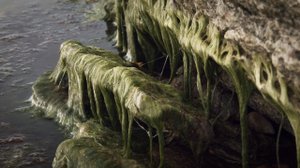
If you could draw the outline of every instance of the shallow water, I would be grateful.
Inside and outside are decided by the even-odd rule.
[[[113,50],[112,43],[107,40],[105,31],[107,25],[102,21],[90,23],[86,22],[84,14],[90,7],[81,3],[73,3],[64,1],[46,0],[0,0],[0,167],[50,167],[57,145],[65,138],[64,135],[57,125],[52,121],[31,116],[31,114],[20,109],[28,105],[27,101],[31,94],[31,88],[32,84],[38,76],[46,71],[51,70],[56,64],[59,57],[59,44],[68,39],[73,39],[78,40],[85,44],[95,45],[106,49]]]

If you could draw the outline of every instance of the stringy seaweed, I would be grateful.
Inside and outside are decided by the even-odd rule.
[[[164,138],[163,131],[167,129],[171,130],[180,137],[188,144],[197,158],[205,150],[212,137],[212,130],[205,117],[202,117],[201,110],[193,108],[185,103],[180,93],[170,86],[159,82],[131,65],[123,60],[118,56],[104,50],[90,47],[86,47],[77,42],[71,41],[66,41],[61,46],[61,57],[55,69],[50,76],[50,79],[59,87],[63,88],[68,87],[67,106],[72,112],[72,115],[79,119],[75,121],[83,121],[92,118],[96,119],[102,126],[110,126],[116,130],[121,129],[122,134],[124,157],[129,159],[132,153],[131,148],[132,126],[135,117],[147,124],[152,134],[152,127],[156,130],[158,136],[160,156],[160,162],[159,167],[163,167],[164,163]],[[34,104],[41,105],[37,94],[33,99]],[[152,136],[149,136],[150,146],[150,151],[152,148]],[[62,83],[65,83],[65,87]]]
[[[300,109],[290,101],[287,92],[287,87],[280,72],[274,69],[271,63],[266,61],[267,57],[262,60],[263,56],[258,54],[251,57],[245,57],[240,55],[238,47],[233,43],[222,38],[220,33],[217,28],[203,15],[199,13],[191,15],[184,11],[177,9],[173,1],[169,0],[142,0],[138,1],[130,0],[116,0],[117,4],[121,1],[126,4],[127,8],[123,8],[122,12],[130,23],[117,24],[118,29],[123,25],[130,25],[131,32],[136,32],[136,38],[128,38],[128,51],[135,50],[137,45],[145,46],[146,50],[142,50],[146,62],[153,60],[158,56],[154,50],[167,54],[169,59],[171,72],[170,80],[172,80],[181,60],[183,61],[184,71],[184,81],[185,95],[190,95],[191,70],[192,62],[193,61],[197,71],[197,85],[202,105],[207,117],[209,117],[209,113],[211,104],[212,76],[214,69],[210,64],[209,57],[213,60],[224,70],[228,73],[232,80],[238,97],[240,117],[242,142],[242,163],[244,168],[248,167],[248,133],[246,111],[246,107],[249,97],[254,86],[259,90],[265,99],[285,114],[288,118],[293,128],[296,141],[298,168],[300,168]],[[132,52],[128,52],[127,57],[131,61],[139,61],[140,58]],[[201,80],[201,72],[202,68],[207,81],[206,91],[203,87]],[[154,40],[155,46],[151,44]],[[268,76],[264,77],[265,72]],[[117,40],[118,44],[121,41]],[[250,79],[253,83],[249,82]]]

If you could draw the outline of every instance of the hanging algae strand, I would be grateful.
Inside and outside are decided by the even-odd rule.
[[[188,98],[191,96],[191,73],[193,65],[193,59],[196,66],[198,76],[197,79],[197,85],[204,110],[208,117],[211,104],[211,93],[212,77],[213,67],[210,66],[208,54],[206,52],[206,48],[202,49],[196,38],[205,35],[207,21],[203,16],[196,23],[197,16],[194,20],[186,19],[188,21],[181,21],[181,17],[180,14],[174,13],[169,13],[168,8],[163,8],[167,3],[160,1],[155,3],[151,1],[151,4],[154,4],[152,8],[148,3],[141,1],[141,4],[137,4],[133,1],[129,1],[127,6],[134,10],[128,10],[124,12],[130,18],[130,24],[134,26],[138,33],[136,38],[144,41],[138,40],[140,46],[150,46],[148,47],[144,47],[147,51],[145,56],[146,58],[146,62],[155,59],[158,54],[152,51],[153,50],[157,50],[167,55],[170,60],[170,68],[171,72],[170,76],[170,80],[172,80],[179,65],[181,56],[184,64],[184,85],[185,97]],[[206,89],[205,91],[201,82],[201,67],[204,67],[204,73],[207,80]],[[190,50],[191,45],[197,45],[197,49],[201,49],[202,56],[195,56],[194,52]],[[153,40],[156,47],[154,48],[145,42],[147,39],[151,41]],[[183,45],[180,43],[188,43],[191,39],[195,42]],[[155,11],[147,11],[147,9],[153,10],[151,9],[155,7]],[[149,56],[149,48],[151,48],[152,54]]]
[[[156,45],[156,49],[166,53],[170,56],[170,60],[179,60],[179,57],[183,57],[185,73],[185,82],[189,83],[188,70],[190,65],[187,63],[188,59],[187,55],[192,55],[196,67],[198,88],[204,109],[210,106],[209,101],[210,91],[205,92],[201,83],[201,69],[203,69],[205,76],[209,81],[212,69],[207,66],[209,58],[213,60],[224,70],[228,73],[232,80],[238,96],[243,149],[242,147],[243,163],[243,167],[248,167],[247,136],[246,107],[253,85],[247,80],[250,79],[259,91],[263,94],[265,99],[284,113],[286,114],[293,128],[296,141],[298,166],[300,167],[300,113],[299,108],[288,99],[287,88],[282,76],[278,71],[276,74],[268,73],[268,78],[261,82],[261,69],[268,69],[273,68],[271,62],[259,63],[262,56],[254,55],[247,57],[242,57],[239,52],[237,45],[222,38],[220,33],[216,27],[211,23],[200,13],[195,13],[192,15],[176,6],[173,1],[169,0],[158,1],[150,0],[145,0],[137,1],[129,0],[127,8],[136,9],[126,13],[131,19],[131,24],[138,29],[138,39],[152,39]],[[170,61],[170,70],[175,73],[177,66],[175,61]],[[173,48],[181,49],[181,54],[176,55],[171,52]],[[279,84],[279,89],[275,89],[275,82]],[[206,88],[211,88],[209,82]],[[251,65],[256,65],[256,68],[252,68]],[[185,88],[190,87],[186,83]],[[138,15],[141,17],[133,17]],[[206,113],[210,113],[208,109]],[[186,89],[188,96],[188,89]]]
[[[131,139],[133,118],[137,118],[156,130],[158,134],[160,158],[159,168],[164,166],[164,141],[163,130],[167,128],[176,133],[186,142],[197,157],[205,150],[212,136],[212,130],[208,123],[198,110],[185,104],[180,93],[170,86],[159,82],[134,67],[129,66],[132,65],[124,61],[119,57],[109,52],[103,50],[90,47],[86,47],[77,42],[71,41],[67,41],[62,44],[61,49],[61,56],[57,66],[51,75],[53,82],[58,84],[62,76],[68,76],[68,106],[79,116],[83,118],[97,118],[103,123],[108,123],[115,126],[116,120],[121,127],[124,153],[124,157],[130,157],[131,153]],[[103,107],[107,110],[102,111]],[[114,111],[112,106],[115,106]],[[83,96],[90,94],[90,96]]]
[[[244,74],[243,69],[237,63],[239,55],[237,49],[228,42],[224,40],[221,47],[220,45],[221,41],[219,32],[215,26],[207,21],[207,19],[199,14],[199,13],[192,17],[190,16],[187,17],[178,11],[174,11],[172,7],[165,7],[165,5],[171,5],[170,1],[152,3],[142,2],[139,4],[130,0],[127,6],[141,6],[146,5],[146,7],[142,8],[135,7],[138,9],[145,9],[141,11],[135,11],[135,14],[139,12],[142,17],[141,19],[136,19],[135,23],[139,25],[139,29],[152,36],[152,37],[160,47],[170,56],[170,63],[171,75],[170,79],[172,79],[172,72],[176,72],[176,63],[172,63],[172,59],[177,60],[183,55],[185,87],[186,95],[189,95],[190,74],[191,69],[190,58],[192,57],[196,66],[197,74],[197,86],[202,104],[207,117],[209,117],[209,113],[211,104],[212,80],[211,80],[214,69],[210,64],[209,58],[213,59],[218,64],[230,75],[236,90],[238,96],[240,117],[242,146],[242,163],[244,168],[248,168],[248,135],[246,111],[246,105],[252,89],[251,85]],[[203,68],[207,83],[205,92],[202,84],[201,70]],[[174,48],[182,48],[183,54],[173,54],[176,52],[172,52]],[[147,26],[143,29],[142,25]],[[144,24],[140,23],[144,20]],[[129,15],[132,13],[126,13]]]
[[[285,82],[281,73],[273,68],[270,62],[265,59],[263,55],[254,55],[252,60],[242,60],[245,62],[244,67],[246,69],[253,69],[253,71],[250,71],[250,79],[254,82],[257,87],[257,89],[261,92],[265,99],[275,106],[276,108],[286,115],[293,129],[295,138],[297,155],[297,167],[300,168],[300,109],[294,105],[292,103],[289,99],[288,92],[288,88]]]
[[[242,160],[243,168],[245,168],[249,167],[248,160],[249,160],[248,145],[248,125],[246,109],[249,97],[250,97],[253,88],[252,83],[248,80],[244,74],[242,67],[241,68],[239,64],[235,64],[238,57],[238,50],[233,47],[229,46],[231,47],[224,47],[223,51],[221,53],[221,57],[223,54],[227,54],[227,56],[223,57],[224,65],[223,63],[224,68],[231,77],[234,86],[238,97],[239,104],[240,122],[241,128],[242,150]],[[237,54],[237,55],[234,55],[234,51]]]
[[[178,42],[175,38],[175,34],[168,30],[163,27],[161,23],[157,22],[160,20],[153,20],[148,14],[144,13],[139,14],[134,11],[144,10],[145,7],[142,5],[132,5],[133,1],[128,1],[127,6],[123,12],[125,15],[126,21],[125,25],[129,28],[126,28],[127,32],[125,32],[128,37],[127,45],[128,44],[127,56],[125,57],[130,61],[135,61],[139,60],[139,57],[136,57],[136,52],[139,45],[141,48],[146,49],[141,51],[145,54],[145,62],[150,62],[157,56],[157,52],[166,54],[168,56],[170,65],[170,82],[174,78],[177,67],[178,68],[180,60],[179,59],[179,55],[182,55]],[[146,22],[148,26],[146,35],[144,31],[139,28],[141,22]],[[152,35],[154,44],[155,46],[149,42],[149,38],[143,38],[144,35],[141,35],[141,32],[147,36],[148,33]],[[117,43],[123,43],[119,39]],[[151,47],[152,51],[148,51]],[[116,20],[120,19],[117,16]],[[170,17],[165,19],[171,19]],[[138,3],[143,3],[142,1]],[[158,50],[154,52],[153,50]]]

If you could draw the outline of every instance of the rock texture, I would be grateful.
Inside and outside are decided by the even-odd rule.
[[[259,53],[267,56],[271,60],[273,65],[283,74],[286,81],[295,93],[294,100],[299,104],[300,86],[300,68],[299,70],[300,61],[300,1],[295,1],[291,0],[287,1],[279,0],[270,0],[266,1],[252,0],[248,1],[244,0],[220,0],[216,1],[212,0],[204,1],[175,0],[174,3],[179,9],[192,14],[199,12],[207,15],[211,22],[218,27],[220,31],[224,34],[224,38],[235,42],[241,46],[247,56]]]

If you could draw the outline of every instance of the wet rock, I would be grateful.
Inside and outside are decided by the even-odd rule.
[[[249,127],[257,132],[267,134],[275,134],[275,132],[274,128],[270,122],[262,115],[256,112],[250,112],[248,115],[248,119]]]
[[[131,159],[127,159],[123,158],[121,154],[120,149],[114,148],[109,148],[105,145],[103,145],[95,140],[94,138],[80,138],[78,139],[70,139],[65,141],[60,144],[57,150],[56,155],[53,162],[53,167],[55,168],[68,167],[72,167],[72,165],[76,165],[76,167],[99,167],[100,165],[104,167],[124,167],[122,168],[131,167],[129,168],[136,167],[134,168],[146,167],[137,161]],[[107,138],[106,136],[102,138]]]
[[[143,73],[134,68],[128,68],[124,62],[117,56],[110,55],[111,53],[97,49],[87,48],[91,54],[87,61],[97,61],[89,58],[95,58],[100,60],[97,65],[85,66],[86,70],[96,66],[99,68],[87,75],[84,80],[88,79],[94,84],[93,88],[104,87],[112,97],[117,97],[117,95],[122,95],[116,103],[120,100],[127,102],[124,107],[128,110],[128,114],[133,114],[134,118],[142,119],[149,127],[158,122],[148,123],[148,117],[151,122],[152,112],[142,112],[145,110],[157,111],[155,117],[164,124],[164,129],[170,130],[178,134],[181,139],[183,139],[193,152],[198,156],[202,152],[212,136],[212,131],[210,125],[197,109],[184,102],[180,93],[170,86],[156,82],[153,78],[149,78]],[[51,76],[54,76],[53,81],[49,81],[48,73],[39,78],[33,87],[33,96],[32,103],[47,110],[51,107],[51,110],[54,111],[54,117],[61,117],[58,112],[63,111],[65,116],[65,110],[60,110],[66,105],[61,106],[57,106],[57,99],[62,96],[60,91],[58,96],[52,97],[56,94],[51,88],[45,92],[39,92],[47,87],[51,87],[55,84],[60,84],[64,76],[60,75],[63,72],[60,66],[56,67]],[[77,58],[78,48],[86,48],[79,43],[72,41],[64,42],[61,49],[61,58],[58,66],[61,61],[67,61],[69,65],[75,68],[80,68],[76,62],[68,59],[72,57]],[[118,128],[119,121],[114,119],[108,120],[104,117],[103,119],[91,114],[98,121],[99,119]],[[69,94],[74,92],[69,89],[78,84],[71,76],[71,70],[68,74],[68,82]],[[76,111],[65,118],[83,117],[85,112]],[[88,129],[84,126],[79,128],[79,135],[85,135]],[[72,109],[77,109],[79,104],[75,98]],[[97,78],[103,78],[103,83],[99,80],[91,81],[96,78],[92,75],[97,73]],[[84,106],[89,107],[88,103],[85,101],[89,99],[87,96],[83,101]],[[123,86],[129,90],[125,93],[133,93],[134,95],[124,94]],[[107,78],[106,73],[115,78]],[[82,94],[88,96],[87,89]],[[154,105],[151,104],[154,97],[155,98]],[[100,70],[103,73],[101,77],[99,75]],[[139,80],[142,80],[142,85],[139,85]],[[68,96],[68,101],[72,99],[71,96]],[[115,81],[121,81],[118,83],[110,83]],[[171,106],[173,110],[166,110]],[[162,132],[158,128],[156,132]],[[77,124],[79,120],[72,123]],[[105,102],[98,102],[101,107],[100,103],[107,103]],[[76,51],[70,53],[69,50]],[[74,90],[77,95],[78,90]],[[147,107],[150,102],[151,107]],[[66,125],[62,121],[61,125]],[[163,138],[160,134],[159,139]],[[114,86],[108,88],[105,86]],[[118,94],[119,90],[122,94]],[[114,117],[118,117],[117,113]],[[156,117],[160,115],[164,117]],[[84,57],[79,56],[79,59]],[[114,70],[113,73],[109,70]],[[78,53],[79,54],[86,54],[84,53]],[[108,66],[102,66],[103,65],[110,65]]]

